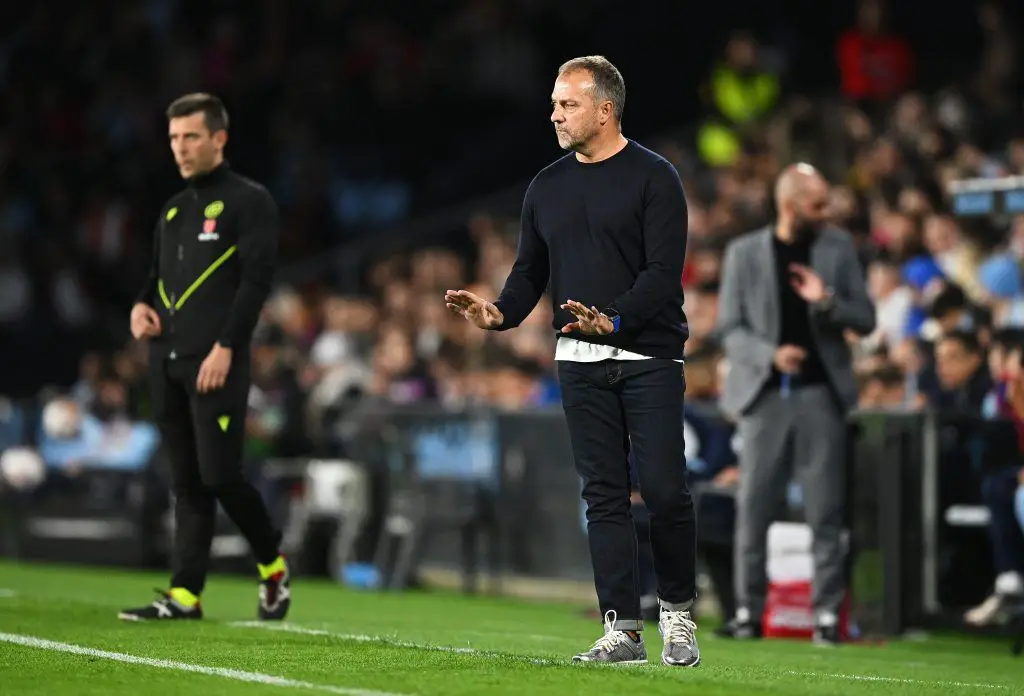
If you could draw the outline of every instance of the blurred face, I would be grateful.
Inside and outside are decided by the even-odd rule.
[[[948,252],[954,248],[956,241],[955,226],[950,220],[941,216],[931,216],[926,222],[924,228],[924,243],[927,249],[934,257]]]
[[[916,229],[913,221],[909,218],[900,214],[895,214],[887,217],[885,224],[889,237],[889,247],[896,255],[902,258],[905,252],[913,246],[916,241]]]
[[[691,333],[694,337],[703,338],[713,331],[717,323],[718,307],[718,297],[714,293],[692,292],[686,295],[686,314]]]
[[[431,302],[428,298],[424,298],[420,305],[422,309],[417,316],[420,330],[440,330],[450,324],[455,316],[440,302]]]
[[[745,37],[738,37],[729,42],[726,50],[727,60],[731,67],[739,72],[745,72],[750,70],[755,67],[757,50],[753,41]]]
[[[386,373],[394,376],[406,371],[412,366],[414,359],[414,353],[410,339],[403,332],[396,330],[390,330],[385,333],[377,347],[376,356],[377,366]]]
[[[924,192],[918,189],[909,188],[901,191],[898,203],[899,210],[903,213],[914,216],[923,216],[931,212],[931,206]]]
[[[868,278],[868,292],[872,299],[877,300],[885,298],[894,290],[899,286],[900,282],[898,270],[890,264],[874,263],[869,267]]]
[[[1004,374],[1007,364],[1007,352],[1004,346],[996,344],[990,348],[988,356],[988,366],[990,374],[994,380],[1000,381]]]
[[[207,127],[204,114],[201,112],[169,120],[169,142],[181,176],[187,179],[208,172],[220,164],[228,134],[222,130],[212,134]]]
[[[715,251],[711,250],[701,250],[692,254],[693,263],[697,279],[701,281],[707,281],[716,280],[720,276],[722,260],[721,256]]]
[[[829,219],[837,223],[842,223],[852,218],[857,212],[857,203],[853,193],[848,187],[842,186],[831,189],[829,197]]]
[[[608,122],[612,116],[611,102],[596,102],[593,95],[595,85],[591,74],[585,70],[577,70],[559,76],[556,80],[551,97],[552,107],[551,121],[554,125],[559,146],[564,150],[577,151],[585,150],[589,144],[598,134],[602,125]]]
[[[391,317],[403,317],[411,312],[413,295],[410,287],[404,283],[395,282],[388,286],[385,291],[384,303],[386,310]]]
[[[324,302],[323,313],[325,328],[328,331],[346,331],[350,314],[349,304],[345,299],[336,297],[331,297]]]
[[[491,402],[501,408],[511,410],[521,409],[528,405],[533,397],[536,387],[535,383],[529,376],[512,369],[499,369],[493,374],[490,382],[491,394]]]
[[[794,229],[799,236],[809,236],[817,233],[827,221],[829,209],[829,189],[827,183],[819,177],[812,177],[806,183],[805,188],[790,204],[794,222]]]
[[[903,97],[898,103],[896,107],[894,117],[896,129],[904,133],[912,133],[921,127],[924,121],[927,111],[924,103],[920,96],[915,94],[911,94]]]
[[[971,353],[957,340],[943,340],[938,345],[935,352],[936,370],[939,381],[944,389],[955,389],[965,384],[978,367],[980,361],[979,357]]]
[[[881,141],[873,150],[871,154],[871,166],[875,173],[881,176],[887,176],[895,172],[899,165],[900,158],[899,152],[893,144],[887,141]]]
[[[861,31],[868,34],[877,34],[881,27],[881,22],[882,16],[880,3],[873,0],[866,0],[860,4],[858,15],[858,25]]]

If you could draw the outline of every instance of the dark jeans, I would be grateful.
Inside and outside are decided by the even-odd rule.
[[[695,561],[696,523],[693,503],[687,486],[683,434],[683,400],[685,384],[681,365],[671,360],[653,359],[629,361],[604,361],[595,363],[559,362],[558,367],[563,402],[576,468],[583,482],[583,496],[587,505],[588,537],[601,615],[614,610],[617,630],[642,630],[636,535],[630,509],[630,479],[626,455],[633,449],[642,494],[650,516],[650,536],[660,601],[672,608],[688,608],[695,598]]]
[[[1013,571],[1024,572],[1024,536],[1015,514],[1015,498],[1018,485],[1018,476],[1016,468],[1010,468],[986,475],[982,481],[981,492],[983,501],[990,513],[989,533],[993,549],[993,558],[996,573],[1001,573]]]
[[[258,491],[243,475],[243,449],[250,377],[248,359],[239,360],[231,369],[223,388],[203,394],[196,393],[196,379],[201,361],[200,357],[159,361],[151,369],[151,385],[154,414],[170,464],[175,506],[174,568],[171,586],[184,588],[197,595],[204,589],[215,525],[216,503],[220,504],[251,546],[257,562],[267,565],[277,557],[280,537],[273,527],[266,506]]]

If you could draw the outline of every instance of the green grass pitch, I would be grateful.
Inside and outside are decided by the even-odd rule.
[[[803,642],[769,641],[736,644],[715,638],[708,629],[699,632],[703,663],[698,669],[668,668],[657,661],[661,646],[656,629],[646,632],[650,665],[629,667],[573,666],[568,659],[599,636],[600,624],[582,617],[579,606],[435,593],[397,594],[353,591],[324,581],[298,579],[293,586],[294,604],[288,622],[271,626],[255,624],[256,583],[233,577],[213,576],[203,599],[205,620],[164,624],[131,624],[116,620],[117,610],[149,600],[152,588],[165,585],[166,576],[104,569],[0,563],[0,694],[54,696],[152,696],[332,694],[355,696],[451,696],[459,694],[505,694],[519,696],[632,693],[646,695],[776,694],[818,696],[825,694],[1024,694],[1024,659],[1013,659],[1004,641],[939,638],[822,650]]]

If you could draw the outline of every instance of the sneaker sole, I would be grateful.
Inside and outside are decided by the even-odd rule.
[[[696,668],[701,665],[701,661],[699,656],[695,663],[689,664],[671,661],[666,658],[662,658],[662,663],[667,666],[673,667],[690,668]]]
[[[576,659],[574,658],[571,664],[592,665],[615,666],[627,666],[648,664],[648,659],[610,662],[604,662],[600,661]]]
[[[199,620],[203,617],[180,617],[177,619],[171,619],[165,618],[161,619],[157,618],[149,619],[138,616],[133,614],[121,612],[117,617],[119,620],[133,622],[144,622],[151,621],[155,622],[177,620],[187,620],[191,621],[195,620]]]

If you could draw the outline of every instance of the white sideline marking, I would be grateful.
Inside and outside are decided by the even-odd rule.
[[[790,671],[787,673],[794,676],[817,677],[841,680],[873,682],[896,683],[910,685],[919,685],[945,687],[999,689],[1004,690],[1010,688],[1006,685],[985,683],[968,683],[953,681],[934,680],[934,681],[903,678],[877,676],[844,674],[836,674],[809,672]]]
[[[91,648],[34,637],[14,634],[0,633],[0,641],[19,645],[47,650],[110,660],[124,663],[221,677],[237,681],[300,689],[315,690],[345,696],[400,696],[402,695],[370,690],[324,685],[277,676],[225,668],[207,666],[175,661],[149,658]]]
[[[447,646],[417,643],[384,636],[339,633],[318,629],[313,629],[286,623],[271,623],[256,621],[242,621],[229,624],[236,627],[285,632],[304,635],[329,637],[346,641],[369,643],[379,643],[395,647],[461,654],[490,658],[505,658],[509,657],[528,660],[534,664],[543,665],[558,664],[550,660],[480,650],[470,647]]]
[[[12,589],[0,588],[0,599],[10,598],[15,597],[17,593]]]

